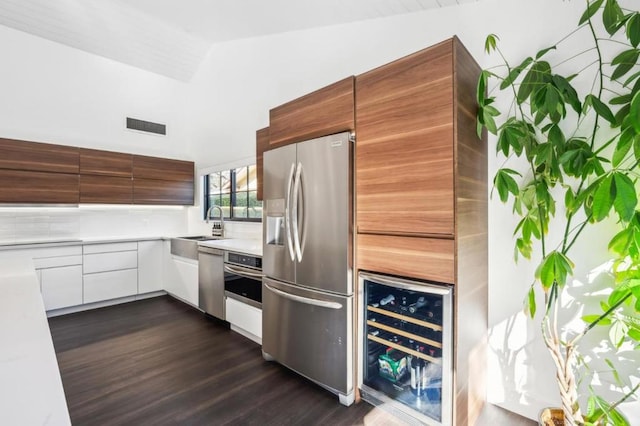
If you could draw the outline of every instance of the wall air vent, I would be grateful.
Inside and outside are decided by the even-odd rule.
[[[164,124],[150,122],[133,118],[127,117],[126,120],[126,128],[130,129],[150,133],[161,135],[166,135],[166,125]]]

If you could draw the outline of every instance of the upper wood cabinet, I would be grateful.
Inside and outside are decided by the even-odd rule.
[[[452,42],[448,41],[393,62],[356,77],[356,131],[357,145],[356,164],[357,224],[358,232],[411,235],[446,235],[454,237],[454,117],[457,106],[454,94],[454,71]]]
[[[27,170],[12,170],[0,169],[0,203],[58,204],[78,204],[79,200],[79,178],[77,174],[42,172]]]
[[[100,175],[132,178],[133,155],[131,154],[89,149],[80,149],[80,175]]]
[[[194,205],[194,162],[185,161],[135,155],[133,155],[133,204],[161,204]]]
[[[78,148],[49,144],[7,139],[0,139],[0,203],[73,204],[77,204],[79,200],[79,185],[78,181],[79,161]]]
[[[194,201],[194,191],[193,178],[191,181],[165,180],[138,178],[133,180],[133,200],[134,204],[152,204],[175,205],[193,205]]]
[[[264,151],[268,150],[270,141],[269,136],[269,127],[258,130],[256,133],[256,163],[257,185],[257,199],[262,201],[263,197],[263,157]]]
[[[77,174],[79,170],[79,154],[77,148],[50,144],[0,138],[0,169],[25,170],[47,172]]]
[[[134,158],[131,154],[89,149],[80,149],[80,203],[129,204],[133,203],[132,163]]]
[[[189,181],[193,182],[194,178],[194,163],[189,161],[134,155],[133,158],[133,179],[139,178],[154,179],[176,181]]]
[[[342,80],[270,110],[269,141],[270,148],[277,147],[318,137],[354,129],[354,76]]]

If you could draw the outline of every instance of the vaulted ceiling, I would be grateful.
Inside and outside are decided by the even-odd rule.
[[[412,13],[434,8],[454,6],[480,0],[92,0],[1,0],[0,5],[0,24],[53,41],[183,81],[189,81],[210,47],[214,43],[379,18],[400,14]]]

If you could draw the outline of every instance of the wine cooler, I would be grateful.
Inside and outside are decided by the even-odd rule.
[[[451,425],[452,421],[452,286],[421,282],[361,272],[359,276],[360,286],[360,334],[361,338],[359,380],[362,398],[391,412],[409,423],[416,423],[432,425]]]

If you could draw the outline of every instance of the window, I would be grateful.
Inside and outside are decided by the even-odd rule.
[[[260,221],[262,218],[262,202],[257,200],[257,173],[256,164],[213,173],[204,177],[204,184],[205,192],[204,194],[205,214],[211,206],[220,206],[223,211],[225,219],[231,220],[252,221]],[[214,211],[211,216],[217,216]]]

